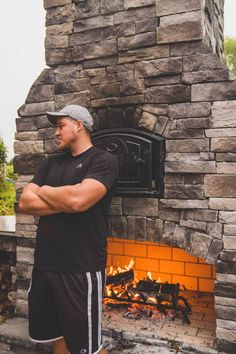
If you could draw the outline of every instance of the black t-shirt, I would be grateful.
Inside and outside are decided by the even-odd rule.
[[[116,184],[118,177],[118,163],[115,157],[107,151],[103,151],[93,146],[74,158],[69,152],[48,158],[42,167],[31,181],[39,186],[46,185],[55,187],[80,183],[84,178],[93,178],[104,184],[108,190],[105,196],[87,211],[78,213],[60,213],[53,215],[40,217],[36,239],[35,258],[35,267],[42,270],[54,271],[83,272],[88,272],[97,271],[105,268],[107,254],[106,250],[108,231],[108,210]]]

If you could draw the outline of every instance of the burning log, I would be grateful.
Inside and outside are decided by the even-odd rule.
[[[106,279],[106,285],[120,285],[125,284],[125,283],[134,281],[134,272],[133,270],[129,270],[127,271],[121,272],[114,275],[108,275]]]
[[[188,316],[191,312],[191,309],[187,301],[183,296],[179,296],[179,284],[162,283],[148,278],[139,281],[135,287],[134,281],[134,270],[127,270],[107,277],[105,296],[105,301],[108,306],[113,307],[130,307],[126,315],[126,317],[138,319],[140,316],[140,312],[147,314],[150,318],[156,311],[160,313],[159,318],[165,317],[173,319],[176,317],[181,317],[184,323],[191,324]],[[133,306],[135,306],[135,311],[133,311]],[[144,305],[145,310],[142,309]]]

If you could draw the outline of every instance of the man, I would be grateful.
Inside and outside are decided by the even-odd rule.
[[[102,296],[105,279],[106,253],[106,240],[108,233],[108,209],[118,177],[118,164],[114,156],[108,152],[99,149],[92,145],[91,136],[93,120],[88,110],[80,105],[70,105],[58,112],[47,112],[48,119],[52,124],[57,125],[55,134],[58,140],[59,149],[65,152],[48,158],[42,167],[33,179],[24,189],[19,204],[20,209],[25,213],[36,216],[40,216],[37,232],[32,283],[28,293],[29,299],[29,332],[32,340],[38,342],[53,342],[53,354],[84,354],[107,353],[102,349],[101,330]]]

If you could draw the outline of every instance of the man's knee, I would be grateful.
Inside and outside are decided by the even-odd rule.
[[[64,338],[60,338],[62,339],[55,340],[53,343],[53,354],[69,354],[69,352],[67,348],[65,343]]]

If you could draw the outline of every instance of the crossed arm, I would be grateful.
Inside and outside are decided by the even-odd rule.
[[[88,179],[90,178],[84,180],[79,184],[56,187],[53,187],[45,185],[41,187],[33,183],[29,183],[23,190],[19,203],[19,207],[21,211],[27,214],[38,216],[53,215],[62,212],[71,213],[82,212],[87,210],[99,201],[107,192],[107,188],[100,182],[94,179]]]

